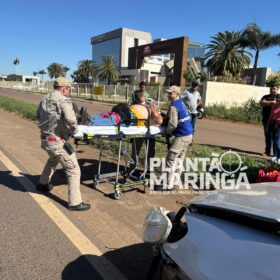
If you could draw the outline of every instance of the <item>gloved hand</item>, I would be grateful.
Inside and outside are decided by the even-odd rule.
[[[83,133],[79,131],[77,133],[73,134],[73,137],[76,138],[83,138]]]

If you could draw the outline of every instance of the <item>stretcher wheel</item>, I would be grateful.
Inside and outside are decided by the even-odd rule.
[[[116,200],[117,200],[121,199],[122,195],[122,191],[120,190],[116,191],[115,190],[114,196]]]
[[[121,186],[120,184],[116,183],[114,187],[115,191],[114,196],[116,200],[118,200],[122,197],[122,193]]]
[[[146,193],[146,189],[149,188],[149,182],[145,182],[144,185],[144,193]]]
[[[93,183],[92,188],[95,189],[97,188],[98,184],[98,182],[97,181],[93,181]]]

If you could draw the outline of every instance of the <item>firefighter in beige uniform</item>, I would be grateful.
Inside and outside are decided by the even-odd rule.
[[[69,210],[83,211],[90,209],[90,204],[83,203],[82,200],[80,190],[80,178],[81,174],[79,165],[73,149],[67,141],[77,128],[77,119],[73,107],[71,99],[66,96],[69,95],[71,88],[70,82],[64,77],[58,77],[54,83],[54,90],[48,94],[44,98],[39,105],[37,112],[38,125],[41,131],[41,147],[48,153],[49,157],[38,183],[37,188],[42,191],[51,191],[53,187],[49,182],[53,174],[58,163],[61,164],[66,174],[68,182],[68,205]]]
[[[180,98],[180,88],[177,86],[173,86],[166,90],[168,94],[168,98],[171,102],[168,114],[169,119],[167,129],[167,133],[175,137],[174,138],[169,149],[168,154],[166,160],[166,165],[169,170],[167,181],[167,188],[172,189],[174,186],[175,175],[181,175],[182,170],[176,170],[176,166],[182,166],[175,161],[184,161],[185,153],[188,147],[192,143],[193,133],[193,129],[192,127],[189,113],[184,103]]]

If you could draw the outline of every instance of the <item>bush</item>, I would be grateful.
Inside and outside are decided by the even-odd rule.
[[[274,75],[270,75],[266,81],[266,86],[271,87],[275,86],[279,87],[280,85],[280,74],[276,74]]]
[[[216,76],[211,78],[208,80],[218,82],[230,83],[241,84],[245,84],[247,83],[246,80],[242,79],[241,77],[225,76]]]
[[[229,108],[228,108],[223,104],[215,104],[208,106],[205,108],[206,116],[210,118],[226,120],[238,121],[250,123],[261,123],[262,114],[261,109],[261,107],[257,101],[253,99],[249,99],[243,106],[233,106]]]

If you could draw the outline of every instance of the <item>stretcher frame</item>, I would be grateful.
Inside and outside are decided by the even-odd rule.
[[[98,140],[100,145],[99,149],[98,172],[94,176],[92,188],[97,189],[99,183],[109,183],[113,185],[114,189],[114,199],[119,200],[122,196],[124,189],[128,188],[132,188],[136,186],[143,185],[144,189],[143,190],[144,194],[149,186],[149,181],[146,177],[148,169],[148,157],[149,153],[150,141],[156,141],[156,135],[151,134],[150,130],[150,126],[149,122],[146,123],[147,131],[145,134],[135,135],[126,135],[120,131],[120,126],[116,127],[117,131],[116,135],[94,135],[84,134],[81,142],[88,144],[94,140]],[[111,141],[118,141],[118,150],[117,167],[115,172],[105,173],[101,173],[102,166],[103,150],[103,139],[107,139]],[[144,169],[140,176],[135,176],[134,173],[137,168],[139,164],[139,160],[136,154],[136,139],[140,139],[144,139]],[[133,164],[134,168],[128,171],[127,160],[126,162],[124,170],[121,175],[120,167],[122,155],[126,155]],[[124,140],[128,140],[128,147],[132,139],[133,142],[131,146],[134,150],[136,157],[136,162],[131,158],[128,148],[127,151],[123,149],[123,144]],[[75,143],[78,144],[78,139],[75,139]]]

